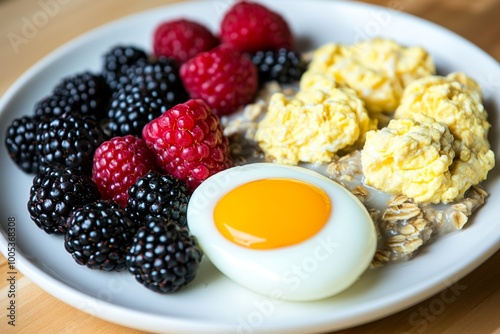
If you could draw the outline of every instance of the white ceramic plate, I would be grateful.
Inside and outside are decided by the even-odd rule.
[[[16,217],[16,265],[19,270],[46,291],[72,306],[109,321],[148,331],[184,333],[222,333],[283,332],[292,333],[334,330],[367,322],[390,314],[410,306],[449,286],[482,263],[500,247],[500,235],[497,208],[500,204],[500,181],[497,168],[491,172],[486,187],[491,195],[466,229],[439,239],[409,262],[369,272],[348,291],[326,300],[308,303],[277,302],[243,289],[220,274],[208,261],[204,261],[195,281],[179,293],[167,296],[156,294],[142,287],[126,272],[113,274],[89,270],[76,264],[64,249],[61,237],[50,236],[41,231],[30,220],[26,206],[32,178],[19,170],[8,157],[3,143],[7,127],[15,117],[30,113],[35,102],[47,94],[56,82],[64,76],[87,69],[99,71],[102,53],[118,42],[135,44],[149,50],[153,29],[161,21],[169,18],[188,17],[205,23],[215,32],[224,11],[232,1],[186,3],[160,8],[128,17],[95,30],[63,46],[45,58],[24,74],[3,97],[0,104],[0,157],[0,214],[0,242],[2,253],[7,254],[7,233],[8,217]],[[359,3],[328,1],[289,1],[283,2],[264,1],[267,5],[285,16],[304,48],[310,49],[331,41],[351,43],[378,35],[393,38],[403,44],[424,46],[433,56],[442,74],[461,69],[481,83],[492,125],[492,141],[496,156],[500,156],[498,136],[500,103],[500,70],[497,62],[466,40],[440,27],[420,19],[391,10]]]

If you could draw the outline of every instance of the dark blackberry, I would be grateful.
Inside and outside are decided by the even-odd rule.
[[[36,126],[39,121],[40,117],[25,116],[15,119],[8,128],[5,142],[8,153],[14,162],[26,173],[35,174],[39,172],[39,158],[36,149]]]
[[[189,97],[185,89],[179,74],[179,66],[173,59],[163,57],[152,61],[139,61],[130,67],[122,78],[117,86],[117,91],[127,86],[144,86],[148,91],[155,90],[163,97],[163,106],[165,111],[177,104],[185,102]]]
[[[101,119],[106,116],[105,112],[111,97],[111,91],[103,76],[99,74],[94,74],[87,71],[64,78],[53,90],[53,95],[64,101],[64,104],[70,106],[72,111],[77,111],[82,114],[95,117],[97,119]]]
[[[139,224],[143,225],[153,218],[158,218],[174,220],[182,227],[186,226],[186,213],[187,207],[191,194],[185,184],[181,181],[169,175],[163,175],[158,172],[152,171],[137,180],[137,182],[129,188],[129,196],[126,209],[130,217]]]
[[[111,137],[118,136],[124,136],[130,134],[140,137],[142,133],[142,129],[148,122],[162,114],[162,107],[165,103],[164,96],[156,89],[148,90],[143,86],[127,86],[119,91],[113,98],[108,114],[109,119],[107,124],[106,129]]]
[[[36,103],[34,109],[34,113],[36,117],[56,118],[62,116],[65,112],[70,112],[75,109],[72,102],[69,98],[65,96],[53,95],[49,95]],[[77,106],[76,110],[78,110],[79,106]]]
[[[127,45],[117,45],[110,49],[103,57],[104,59],[102,72],[105,79],[108,84],[113,91],[116,91],[119,83],[119,79],[127,70],[130,66],[141,60],[144,61],[148,59],[147,54],[143,50],[133,46]]]
[[[90,178],[77,169],[67,168],[49,168],[41,172],[34,177],[27,206],[31,217],[37,226],[49,234],[63,234],[66,230],[66,222],[72,211],[88,203],[94,202],[100,198],[100,195],[96,185]]]
[[[40,161],[40,166],[60,166],[78,168],[82,169],[85,173],[90,174],[91,170],[94,151],[104,140],[104,134],[100,127],[95,119],[76,113],[65,113],[61,117],[52,119],[47,119],[40,121],[37,127],[36,132],[37,151]]]
[[[179,227],[176,223],[167,220],[157,219],[152,219],[147,226],[142,227],[137,231],[130,249],[126,257],[126,261],[128,269],[135,277],[135,279],[149,289],[161,293],[171,293],[176,291],[183,287],[192,281],[195,277],[201,261],[203,254],[193,237],[189,233],[187,229]]]
[[[117,203],[110,201],[100,201],[88,204],[74,211],[69,218],[67,222],[67,230],[65,234],[65,248],[73,257],[78,264],[86,266],[91,269],[97,269],[107,271],[121,271],[127,268],[125,258],[132,242],[137,229],[134,223],[128,217],[125,212]]]
[[[256,66],[258,70],[259,82],[261,85],[270,81],[276,81],[283,84],[292,83],[296,81],[299,81],[307,66],[306,62],[302,59],[302,56],[299,52],[282,48],[276,51],[258,51],[250,56],[252,61]]]

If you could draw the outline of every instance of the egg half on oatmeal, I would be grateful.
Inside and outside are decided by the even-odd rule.
[[[190,231],[197,239],[205,254],[223,274],[243,286],[262,294],[280,299],[302,301],[322,299],[337,294],[352,285],[368,267],[375,252],[377,238],[373,223],[366,209],[356,197],[337,183],[317,173],[304,168],[264,163],[256,163],[228,169],[209,178],[195,190],[188,205],[187,218]]]

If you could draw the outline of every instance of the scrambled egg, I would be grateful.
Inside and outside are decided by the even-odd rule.
[[[453,162],[455,155],[453,148],[454,139],[447,127],[429,118],[418,121],[411,119],[391,120],[388,126],[378,131],[371,131],[367,133],[366,142],[361,156],[361,160],[366,184],[389,193],[406,195],[418,202],[439,202],[442,197],[453,198],[457,196],[457,191],[451,188],[451,173],[449,169]]]
[[[365,102],[366,107],[369,112],[393,112],[399,103],[405,87],[412,81],[435,73],[435,65],[429,54],[423,49],[419,47],[403,47],[394,41],[380,38],[376,38],[349,46],[331,43],[321,47],[314,52],[309,70],[330,75],[340,84],[353,88]]]
[[[437,121],[446,124],[454,136],[463,144],[471,148],[476,146],[489,148],[487,135],[490,125],[487,120],[487,114],[482,103],[482,94],[479,85],[470,78],[461,73],[452,73],[446,77],[438,76],[431,76],[416,81],[409,85],[406,89],[400,105],[397,109],[394,115],[395,118],[410,118],[417,113],[422,113],[433,118]]]
[[[275,93],[271,98],[266,115],[259,123],[255,138],[267,157],[279,163],[295,165],[299,162],[322,163],[329,162],[337,151],[357,145],[362,145],[367,131],[376,128],[376,122],[370,119],[362,101],[353,90],[346,88],[337,88],[335,83],[332,79],[318,73],[307,72],[301,79],[299,92],[295,96],[290,98],[280,93]]]
[[[470,78],[461,73],[453,73],[446,77],[432,76],[415,81],[406,88],[401,103],[388,127],[377,131],[367,132],[365,145],[361,157],[366,184],[388,193],[403,194],[413,199],[417,202],[446,203],[462,198],[470,187],[486,179],[488,172],[494,167],[495,158],[488,141],[487,136],[490,125],[487,121],[487,114],[481,102],[482,96],[479,85]]]

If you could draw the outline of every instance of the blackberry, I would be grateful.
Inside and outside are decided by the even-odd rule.
[[[102,72],[105,79],[108,84],[113,91],[116,91],[118,86],[120,77],[126,72],[129,67],[139,61],[143,61],[147,60],[147,54],[143,50],[133,46],[127,45],[116,45],[103,55],[104,60]]]
[[[49,95],[36,103],[34,109],[34,115],[38,117],[49,118],[56,118],[61,116],[65,113],[74,110],[78,110],[78,108],[75,109],[70,98],[65,96],[53,95]]]
[[[126,263],[129,271],[135,276],[136,280],[147,288],[156,292],[163,293],[171,293],[176,291],[188,284],[195,278],[199,265],[203,256],[202,252],[195,240],[189,233],[187,229],[179,227],[176,223],[167,220],[157,219],[152,219],[147,226],[142,227],[137,231],[130,249],[126,257]]]
[[[149,90],[139,84],[138,86],[127,86],[121,89],[113,98],[108,114],[109,119],[107,124],[106,129],[111,137],[118,136],[124,136],[130,134],[140,137],[142,133],[142,129],[148,122],[162,114],[162,107],[165,103],[163,95],[156,89]]]
[[[187,226],[186,215],[187,207],[191,194],[186,185],[181,181],[169,175],[164,175],[156,171],[152,171],[138,179],[136,183],[129,188],[129,196],[126,209],[130,217],[140,224],[143,225],[153,218],[158,218],[175,221],[182,227]]]
[[[77,111],[82,114],[95,117],[97,119],[101,119],[105,117],[105,111],[111,97],[111,91],[103,76],[86,71],[81,73],[64,78],[53,90],[56,99],[60,99],[62,103],[73,111]]]
[[[292,83],[296,81],[299,81],[307,66],[306,62],[302,59],[302,55],[296,51],[295,51],[282,48],[276,51],[267,51],[261,50],[251,55],[252,62],[256,65],[258,70],[259,82],[261,85],[270,81],[276,81],[283,84]]]
[[[65,248],[73,257],[78,264],[86,266],[91,269],[97,269],[107,271],[121,271],[127,268],[125,258],[135,235],[136,227],[133,222],[129,219],[125,212],[117,203],[110,201],[98,201],[86,205],[74,211],[69,218],[67,222],[67,230],[64,237],[64,241]]]
[[[40,166],[61,166],[79,168],[90,175],[94,150],[104,141],[104,134],[95,119],[76,113],[65,113],[61,117],[52,119],[45,119],[40,122],[37,127],[36,132],[37,152],[39,156]]]
[[[39,158],[36,149],[36,126],[40,118],[35,116],[23,116],[23,117],[15,119],[8,128],[5,142],[8,153],[14,162],[26,173],[35,174],[39,172]]]
[[[151,61],[138,61],[127,70],[125,74],[120,80],[117,86],[117,91],[127,86],[144,86],[148,91],[155,90],[163,97],[164,111],[168,110],[175,105],[186,101],[189,97],[185,89],[179,74],[179,65],[172,59],[164,57],[160,57],[159,59]]]
[[[72,211],[88,203],[94,202],[100,198],[100,194],[94,182],[79,170],[70,168],[49,168],[40,172],[34,177],[27,206],[31,217],[37,226],[49,234],[62,234],[67,230],[66,222]]]

